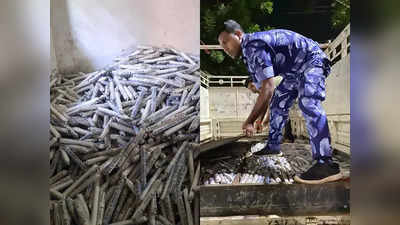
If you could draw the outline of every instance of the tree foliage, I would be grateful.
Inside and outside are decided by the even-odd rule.
[[[263,30],[267,30],[273,28],[268,25],[268,16],[272,14],[273,10],[273,0],[252,0],[248,1],[242,0],[229,0],[224,1],[201,1],[201,39],[204,43],[211,44],[218,44],[217,37],[220,32],[223,28],[223,22],[229,19],[233,19],[240,23],[245,32],[249,33]],[[247,70],[244,65],[240,60],[233,60],[222,51],[218,50],[213,50],[206,54],[203,50],[201,53],[201,65],[202,69],[212,74],[218,74],[222,75],[227,74],[233,75],[248,74]]]
[[[279,0],[275,1],[275,6],[273,0],[201,0],[201,41],[209,45],[218,44],[218,35],[224,26],[223,22],[229,19],[232,19],[240,23],[245,32],[249,33],[274,29],[273,24],[277,26],[281,23],[290,23],[289,14],[286,10],[293,7],[299,11],[303,11],[306,19],[315,11],[316,0],[291,1]],[[211,51],[201,51],[201,69],[211,74],[222,75],[241,75],[248,74],[247,70],[241,60],[233,60],[221,50],[213,50]],[[326,34],[327,39],[339,33],[350,21],[350,0],[332,0],[330,11],[326,16],[327,21],[331,20],[331,24],[326,24],[330,34]],[[297,15],[292,15],[292,19]],[[284,26],[288,24],[281,24]]]
[[[266,14],[272,14],[273,8],[273,2],[269,1],[264,1],[266,2],[262,2],[260,5],[260,9]]]
[[[342,30],[346,25],[350,23],[350,0],[338,0],[333,3],[332,15],[331,20],[333,29],[338,30]]]

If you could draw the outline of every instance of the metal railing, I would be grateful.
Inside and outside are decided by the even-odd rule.
[[[246,80],[249,77],[247,76],[233,76],[215,75],[212,75],[208,76],[209,80],[209,84],[213,84],[209,86],[228,86],[232,87],[237,86],[242,86],[244,85]]]
[[[210,87],[209,86],[209,79],[208,77],[209,75],[202,71],[200,73],[200,77],[201,85],[206,88]]]
[[[230,87],[243,86],[248,76],[241,76],[217,75],[210,75],[204,72],[201,72],[200,79],[201,77],[201,83],[203,87],[207,88],[211,86],[216,87]]]
[[[345,57],[346,55],[350,54],[350,24],[348,24],[338,36],[329,44],[328,48],[324,51],[332,62],[332,66],[333,65],[341,59]]]

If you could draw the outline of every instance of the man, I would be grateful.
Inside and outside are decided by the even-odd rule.
[[[260,114],[258,118],[255,122],[255,129],[257,133],[262,133],[263,127],[266,127],[269,120],[268,111],[268,109],[267,109],[264,114]],[[253,94],[259,94],[260,92],[256,87],[254,83],[252,82],[250,78],[246,78],[244,86],[250,90]],[[264,116],[267,115],[266,117]]]
[[[267,127],[269,120],[269,113],[267,108],[266,114],[261,114],[255,122],[255,128],[257,132],[258,133],[262,133],[263,127]],[[287,140],[293,143],[294,141],[294,135],[293,137],[291,126],[290,119],[289,117],[285,125],[285,130],[283,138],[285,140]],[[260,92],[250,78],[246,78],[244,86],[255,94],[259,94]],[[275,80],[275,84],[280,82],[280,80]],[[257,153],[260,154],[264,154],[262,153]]]
[[[342,178],[338,164],[333,162],[331,156],[332,152],[330,142],[330,137],[327,118],[321,103],[325,98],[325,79],[330,72],[330,63],[327,57],[316,42],[292,31],[279,29],[249,34],[245,34],[239,24],[231,19],[224,23],[225,27],[219,35],[218,40],[226,53],[234,59],[241,58],[246,65],[254,83],[259,92],[256,103],[242,128],[247,135],[252,135],[254,131],[253,123],[269,106],[270,114],[270,128],[266,147],[258,153],[265,155],[280,154],[280,145],[282,138],[282,129],[288,118],[289,109],[293,104],[296,98],[299,98],[299,106],[305,118],[307,130],[309,135],[313,158],[316,162],[310,169],[294,178],[297,182],[315,184],[323,183],[338,180]],[[273,79],[277,75],[282,76],[282,80],[275,90]]]

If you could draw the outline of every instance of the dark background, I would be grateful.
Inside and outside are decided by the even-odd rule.
[[[273,4],[272,9],[272,13],[266,13],[260,10],[260,5],[268,0],[224,0],[220,1],[210,0],[201,0],[201,40],[205,45],[218,44],[217,37],[219,33],[223,28],[223,22],[228,19],[233,19],[237,21],[247,33],[272,29],[286,29],[294,31],[312,39],[320,43],[325,43],[329,40],[334,40],[337,35],[342,31],[349,22],[350,18],[350,9],[346,9],[344,5],[339,3],[349,4],[349,0],[269,0]],[[210,51],[201,51],[201,69],[206,72],[213,75],[247,75],[248,73],[243,63],[239,60],[233,60],[220,50],[212,50]],[[221,10],[222,4],[225,8],[225,12]],[[256,24],[259,29],[253,29]]]

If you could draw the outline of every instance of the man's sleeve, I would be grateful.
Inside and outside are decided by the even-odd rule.
[[[258,82],[262,84],[262,81],[272,77],[274,77],[274,71],[270,53],[267,53],[264,49],[260,49],[255,52],[253,61],[254,63],[254,68],[255,76]]]

